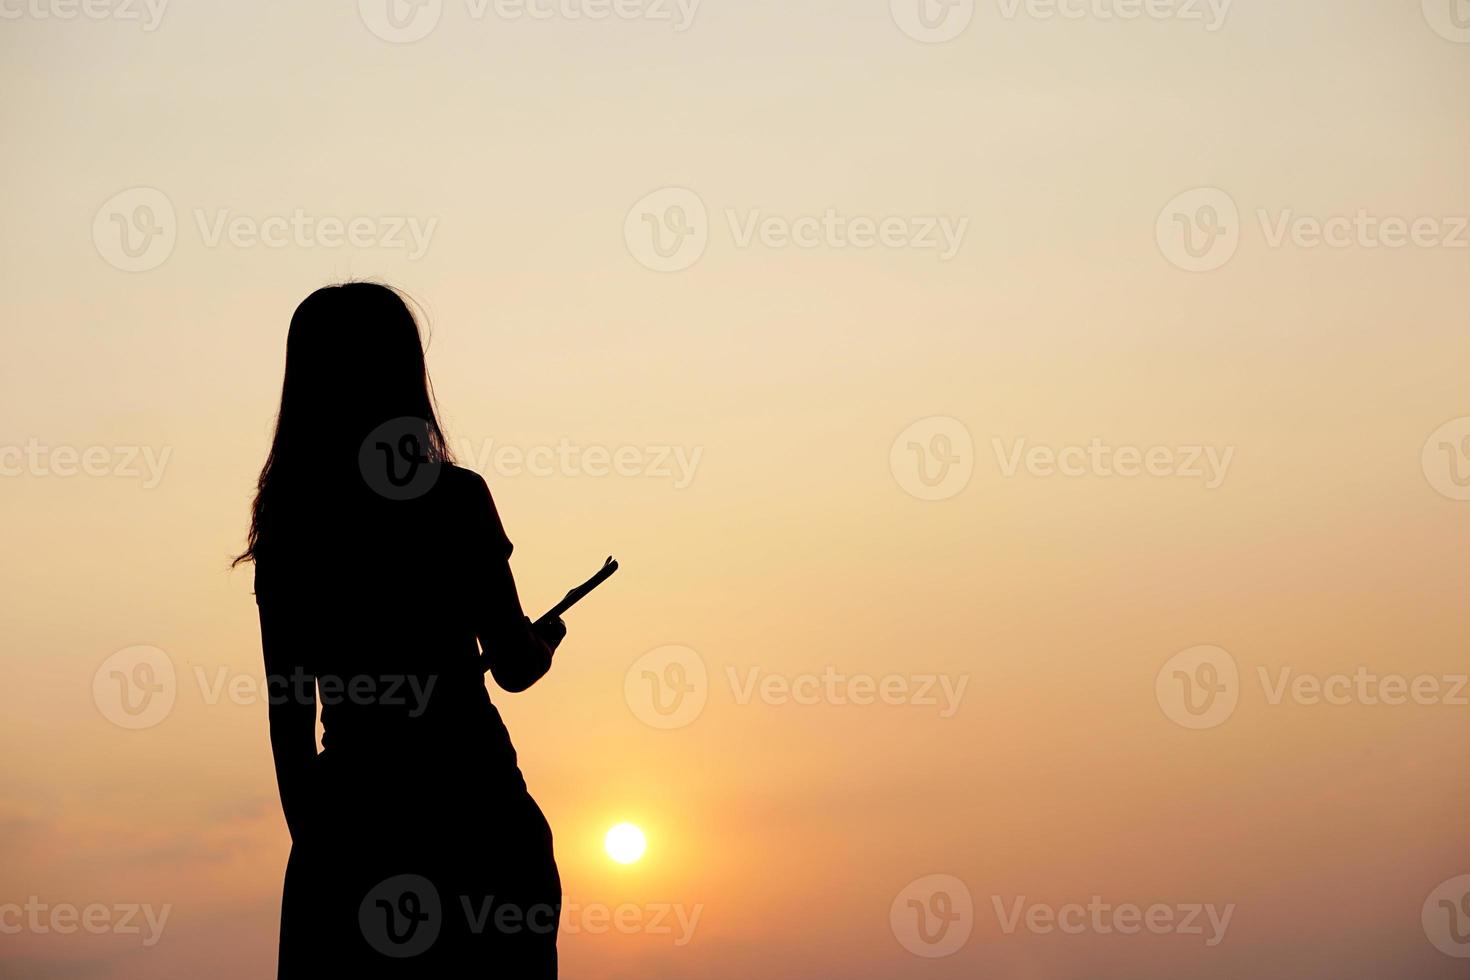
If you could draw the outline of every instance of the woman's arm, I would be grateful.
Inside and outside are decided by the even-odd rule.
[[[503,559],[493,565],[485,579],[485,592],[481,600],[477,630],[482,651],[482,669],[487,669],[501,688],[512,693],[519,693],[529,688],[549,671],[553,655],[567,631],[560,618],[534,624],[524,615],[509,562]]]
[[[288,617],[282,617],[272,604],[260,604],[262,643],[265,664],[270,738],[282,808],[293,840],[301,840],[311,827],[315,815],[313,775],[313,764],[316,758],[316,679],[292,653],[301,639]]]
[[[504,530],[488,488],[478,475],[473,475],[470,527],[470,539],[475,625],[482,653],[481,664],[504,690],[515,693],[526,690],[548,672],[554,652],[566,634],[565,626],[559,618],[533,624],[524,614],[509,561],[512,546]]]

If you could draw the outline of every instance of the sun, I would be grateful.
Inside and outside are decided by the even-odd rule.
[[[630,823],[620,823],[609,829],[605,837],[604,844],[607,855],[620,864],[631,864],[636,862],[644,855],[647,844],[644,833],[636,826]]]

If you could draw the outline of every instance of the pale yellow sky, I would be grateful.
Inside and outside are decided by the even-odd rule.
[[[249,570],[228,571],[270,432],[289,313],[318,284],[365,276],[404,287],[429,313],[429,363],[455,444],[490,482],[513,540],[523,597],[539,610],[614,552],[625,570],[574,614],[556,669],[529,694],[496,696],[554,830],[570,908],[561,945],[566,977],[1149,978],[1458,976],[1464,954],[1439,903],[1463,895],[1466,705],[1450,693],[1464,666],[1467,451],[1470,405],[1467,299],[1470,40],[1449,0],[1156,1],[1168,16],[1110,19],[1128,0],[1072,0],[1055,19],[1040,0],[917,7],[898,1],[624,0],[633,17],[506,17],[469,0],[427,4],[421,40],[395,42],[381,3],[195,2],[93,4],[104,17],[62,20],[63,0],[0,2],[4,341],[0,370],[0,622],[6,683],[0,685],[0,974],[41,977],[268,976],[288,841],[275,796],[262,706],[248,694],[261,669]],[[165,651],[174,669],[172,710],[139,731],[109,721],[93,680],[110,656],[140,645]],[[1232,908],[1218,944],[1204,934],[1028,928],[1094,895],[1108,905]],[[1235,664],[1234,712],[1199,731],[1174,722],[1170,657],[1209,644]],[[5,904],[169,906],[159,935],[11,930]],[[699,713],[667,729],[641,694],[647,655],[673,645],[704,670]],[[912,898],[934,915],[932,875],[974,911],[933,944],[917,933]],[[648,833],[648,856],[623,868],[601,853],[602,833],[624,819]],[[1332,705],[1280,684],[1362,673],[1378,678]],[[1086,452],[1096,442],[1109,468],[1160,447],[1169,475],[1107,476]],[[1385,675],[1438,682],[1434,703],[1381,704]],[[566,446],[577,456],[538,476],[513,455]],[[952,452],[971,476],[959,485],[924,483]],[[1349,230],[1343,248],[1314,243],[1314,222]],[[1051,472],[1044,453],[1069,453],[1083,473]],[[624,452],[625,473],[598,475],[601,452]],[[890,220],[896,245],[853,245]],[[1395,248],[1393,221],[1420,231]],[[619,906],[632,926],[598,927]]]

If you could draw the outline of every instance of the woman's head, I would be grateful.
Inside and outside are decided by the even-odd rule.
[[[272,446],[259,478],[246,552],[238,560],[256,559],[263,540],[273,535],[281,521],[363,485],[357,462],[365,439],[390,421],[398,428],[409,425],[425,459],[442,463],[451,459],[437,415],[418,322],[402,295],[389,287],[364,281],[318,288],[297,307],[290,324],[281,399]]]

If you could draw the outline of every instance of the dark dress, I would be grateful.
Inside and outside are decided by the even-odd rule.
[[[478,475],[445,465],[431,490],[412,500],[390,501],[363,489],[298,510],[288,535],[275,531],[271,548],[257,556],[256,586],[272,701],[272,740],[292,842],[282,901],[279,977],[373,976],[555,978],[556,930],[561,897],[549,825],[527,790],[507,731],[487,692],[478,647],[498,657],[517,688],[533,682],[549,665],[550,653],[521,614],[507,560],[511,549],[488,490]],[[310,691],[313,677],[320,692],[323,750],[304,749],[302,691]]]

